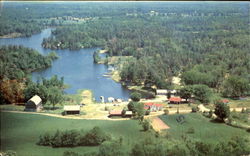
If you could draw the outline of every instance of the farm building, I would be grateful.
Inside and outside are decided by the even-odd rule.
[[[64,111],[65,115],[70,114],[80,114],[80,105],[65,105],[64,107]]]
[[[176,95],[177,94],[177,90],[173,90],[161,89],[157,89],[156,91],[156,95],[167,95],[169,93],[172,95]]]
[[[148,103],[144,103],[144,109],[147,110],[151,110],[149,111],[154,112],[159,111],[163,109],[163,105],[162,104]]]
[[[121,110],[111,110],[109,113],[109,117],[115,116],[126,117],[132,117],[133,114],[132,111],[125,111],[125,113]]]
[[[112,97],[108,97],[108,102],[113,103],[111,102],[115,102],[115,99]]]
[[[109,112],[109,116],[122,116],[122,110],[112,110]]]
[[[127,117],[132,117],[133,114],[132,111],[126,111],[124,116]]]
[[[168,99],[169,101],[169,103],[178,104],[180,104],[182,100],[180,97],[172,97]]]
[[[43,108],[42,105],[42,99],[37,95],[34,96],[30,99],[28,100],[25,106],[25,110],[28,111],[39,111]]]
[[[225,104],[228,104],[229,102],[229,100],[227,99],[222,99],[221,102]]]
[[[157,89],[156,91],[156,95],[167,95],[168,91],[167,89]]]

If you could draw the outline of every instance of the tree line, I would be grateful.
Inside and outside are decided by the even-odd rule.
[[[70,26],[63,26],[53,31],[52,36],[43,40],[43,46],[47,48],[62,49],[66,48],[77,49],[97,46],[108,49],[109,56],[133,56],[133,58],[123,65],[120,70],[120,74],[122,81],[135,85],[154,86],[158,88],[173,88],[172,77],[181,75],[183,85],[198,85],[203,84],[221,93],[225,92],[228,79],[232,76],[237,76],[241,78],[243,83],[248,87],[250,82],[249,45],[250,40],[248,36],[250,33],[247,25],[248,17],[244,9],[240,10],[238,6],[221,7],[224,13],[222,15],[218,7],[202,10],[205,12],[196,13],[193,9],[198,7],[190,6],[186,7],[184,11],[179,11],[169,8],[170,12],[174,12],[174,15],[165,15],[159,12],[159,15],[150,16],[149,14],[140,14],[140,11],[135,11],[139,16],[127,16],[121,15],[108,18],[101,18],[81,24]],[[248,94],[249,88],[247,87],[239,90],[243,90],[242,95]],[[187,15],[183,17],[180,13]]]
[[[33,71],[50,67],[54,59],[58,58],[57,54],[54,52],[49,53],[47,56],[44,56],[32,49],[23,47],[23,46],[10,45],[8,46],[1,46],[0,49],[0,100],[1,104],[16,103],[22,103],[30,98],[36,94],[42,97],[43,101],[49,100],[48,95],[49,93],[54,94],[59,93],[57,94],[62,94],[63,84],[63,77],[60,81],[56,76],[51,78],[51,80],[42,79],[42,83],[39,82],[37,83],[32,82],[29,74]],[[59,89],[53,89],[50,87],[58,88]],[[50,90],[45,89],[50,88]]]

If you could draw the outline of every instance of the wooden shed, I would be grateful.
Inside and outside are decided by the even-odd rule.
[[[126,111],[124,115],[126,117],[132,117],[133,113],[132,111]]]
[[[122,110],[113,110],[109,111],[109,117],[114,116],[122,116]]]
[[[163,105],[162,104],[158,104],[150,102],[148,103],[144,103],[144,108],[145,110],[149,110],[151,112],[161,111],[163,109]]]
[[[168,94],[168,90],[166,89],[157,89],[156,91],[156,95],[167,95]]]
[[[169,103],[176,104],[180,104],[182,100],[180,97],[172,97],[168,99],[169,101]]]
[[[80,114],[80,105],[65,105],[64,108],[64,113],[65,115],[70,114]]]
[[[42,105],[42,99],[37,95],[34,96],[30,99],[28,100],[25,106],[25,110],[28,111],[39,111],[43,108]]]

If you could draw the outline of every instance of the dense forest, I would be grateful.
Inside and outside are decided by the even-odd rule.
[[[83,48],[96,47],[100,47],[108,50],[109,57],[116,56],[133,56],[124,63],[119,68],[121,80],[127,84],[138,85],[142,85],[147,87],[168,88],[173,88],[177,87],[171,82],[174,75],[180,77],[183,86],[204,85],[219,93],[227,97],[237,97],[249,94],[250,72],[250,50],[249,9],[247,3],[224,3],[222,6],[217,3],[171,3],[167,4],[163,2],[151,3],[88,3],[67,3],[67,6],[62,3],[37,4],[33,3],[28,3],[24,5],[20,3],[13,4],[9,3],[5,3],[0,21],[7,21],[5,22],[0,22],[0,35],[4,35],[15,32],[25,35],[29,35],[38,31],[47,26],[57,26],[50,37],[43,40],[42,46],[51,49],[64,49],[68,48],[72,50]],[[21,27],[26,27],[25,24],[30,27],[26,30]],[[94,58],[97,58],[96,52]]]
[[[44,48],[61,49],[67,48],[72,49],[76,49],[94,47],[101,47],[107,49],[109,56],[132,56],[134,57],[122,66],[120,75],[122,80],[131,84],[149,86],[155,86],[158,88],[173,88],[172,79],[173,76],[181,76],[183,85],[187,85],[204,84],[218,92],[223,93],[224,96],[237,97],[248,94],[250,78],[250,44],[249,16],[247,13],[246,5],[231,6],[231,4],[226,5],[227,7],[209,5],[214,7],[202,10],[195,5],[190,5],[182,10],[170,9],[166,11],[160,7],[150,11],[136,11],[122,15],[109,17],[104,17],[73,26],[66,26],[60,27],[53,31],[53,35],[43,41]],[[236,79],[243,83],[230,81]],[[235,87],[235,83],[240,85],[239,87]],[[240,93],[234,94],[235,90]]]
[[[24,46],[9,45],[11,46],[1,46],[0,49],[0,103],[21,103],[26,100],[32,97],[35,93],[39,95],[39,83],[34,83],[30,80],[29,75],[33,71],[50,67],[52,63],[52,60],[56,59],[57,57],[56,53],[54,52],[49,53],[47,56],[44,56],[32,49],[23,47]],[[63,79],[59,82],[58,78],[56,77],[51,79],[52,82],[58,82],[56,86],[63,87]],[[43,80],[43,86],[54,86],[46,82],[50,80]],[[48,91],[43,91],[46,92]]]

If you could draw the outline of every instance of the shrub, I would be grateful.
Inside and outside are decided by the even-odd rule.
[[[93,129],[84,136],[84,140],[83,144],[89,146],[95,146],[99,145],[103,142],[107,140],[110,140],[110,137],[103,132],[99,127],[94,127]]]
[[[63,156],[82,156],[80,154],[70,151],[65,151],[63,154]]]
[[[250,133],[250,128],[248,128],[247,131],[248,132]]]
[[[167,115],[169,114],[169,110],[168,109],[164,109],[164,114]]]
[[[51,143],[52,147],[61,147],[62,145],[62,136],[60,131],[58,129],[55,134],[53,134],[55,135],[51,137]]]
[[[195,132],[194,128],[192,127],[190,127],[187,131],[186,133],[190,134],[194,134]]]
[[[39,140],[37,143],[38,145],[49,146],[51,145],[51,137],[49,133],[45,133],[42,137],[42,135],[40,135]]]
[[[106,111],[110,111],[110,108],[107,106],[105,106],[104,110]]]
[[[47,133],[46,133],[42,136],[40,136],[39,141],[36,143],[39,145],[45,146],[60,147],[66,147],[85,146],[95,146],[99,145],[105,141],[111,139],[110,136],[109,136],[102,131],[99,127],[94,127],[93,129],[88,132],[84,135],[79,132],[79,131],[74,130],[60,131],[58,129],[54,135],[50,135]]]
[[[17,156],[17,153],[15,151],[9,150],[3,153],[1,152],[0,155],[2,156],[1,154],[3,154],[3,156],[12,156]]]
[[[133,101],[138,102],[139,102],[141,98],[141,94],[137,92],[133,92],[130,97]]]
[[[211,109],[209,112],[209,116],[207,117],[211,118],[213,115],[213,111]]]
[[[215,106],[215,110],[214,112],[217,116],[219,120],[224,121],[224,119],[228,118],[230,115],[230,110],[228,105],[223,103],[219,101],[217,102],[216,102]]]
[[[98,156],[124,156],[126,155],[124,150],[122,149],[121,144],[117,141],[108,141],[104,143],[103,143],[99,148]]]
[[[246,108],[245,111],[245,113],[250,113],[250,108]]]
[[[142,126],[144,131],[148,131],[150,128],[150,122],[148,120],[144,120],[142,123]]]
[[[197,112],[198,111],[197,107],[192,107],[192,112]]]
[[[150,114],[150,110],[146,110],[145,113],[145,115],[149,115]]]
[[[126,109],[123,109],[122,112],[122,117],[125,117],[126,113]]]
[[[135,112],[135,104],[136,106],[137,102],[130,101],[132,102],[129,102],[127,106],[129,111],[131,111]]]
[[[213,153],[213,146],[210,144],[202,142],[197,141],[195,144],[196,149],[200,154],[201,155],[208,155],[212,153]]]

